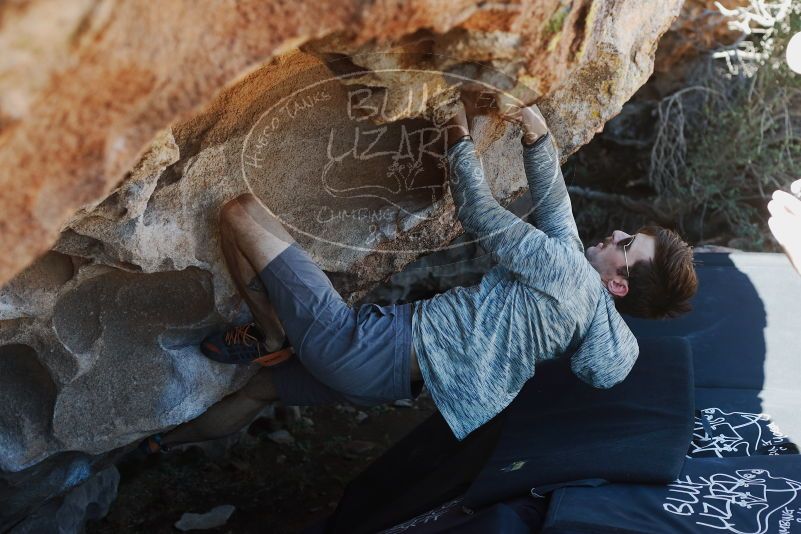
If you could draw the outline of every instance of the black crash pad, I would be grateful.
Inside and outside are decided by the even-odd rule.
[[[694,310],[681,318],[662,321],[650,321],[631,318],[625,318],[638,339],[653,336],[680,336],[692,346],[695,380],[698,393],[699,409],[714,405],[726,390],[737,403],[736,409],[756,413],[768,413],[794,441],[801,442],[801,389],[798,385],[801,378],[801,279],[783,254],[766,253],[696,254],[699,290],[693,302]]]
[[[650,338],[640,342],[640,356],[628,377],[615,387],[605,390],[596,389],[577,379],[566,365],[542,366],[533,380],[529,381],[509,408],[498,443],[483,469],[466,495],[465,504],[471,508],[531,491],[542,493],[554,486],[585,480],[626,482],[659,483],[675,479],[681,468],[692,433],[693,403],[692,357],[687,342],[679,338]]]
[[[548,485],[602,478],[612,481],[663,482],[677,477],[691,436],[693,419],[691,357],[687,343],[679,338],[648,339],[641,347],[641,355],[630,376],[621,384],[608,390],[593,389],[572,375],[566,360],[539,366],[536,375],[506,410],[461,442],[457,442],[438,413],[416,428],[351,482],[327,526],[328,532],[370,532],[401,523],[466,493],[464,506],[476,507],[529,493],[533,485],[544,492]]]

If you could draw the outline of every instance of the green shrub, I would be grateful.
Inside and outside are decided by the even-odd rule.
[[[784,59],[786,45],[792,35],[801,30],[801,5],[774,1],[772,16],[785,15],[769,27],[763,25],[736,45],[714,53],[694,71],[687,87],[660,102],[657,134],[651,155],[649,181],[660,197],[673,199],[670,205],[679,206],[678,218],[700,217],[698,240],[702,241],[713,233],[739,237],[740,246],[754,250],[771,248],[765,207],[773,190],[786,187],[801,174],[801,75],[791,72]],[[765,2],[752,2],[752,6],[764,6]],[[788,11],[777,13],[779,7],[786,7]]]

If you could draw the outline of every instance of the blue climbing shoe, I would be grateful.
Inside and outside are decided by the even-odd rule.
[[[287,337],[278,351],[271,351],[267,348],[265,336],[256,323],[248,323],[248,324],[232,327],[225,331],[210,335],[201,342],[201,350],[205,356],[218,362],[229,364],[240,364],[257,363],[263,366],[275,365],[288,359],[294,353]]]

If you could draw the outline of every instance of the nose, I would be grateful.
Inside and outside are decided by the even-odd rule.
[[[619,242],[632,236],[629,235],[631,234],[627,234],[627,233],[620,230],[615,230],[614,232],[613,230],[612,238],[613,244],[617,245]]]

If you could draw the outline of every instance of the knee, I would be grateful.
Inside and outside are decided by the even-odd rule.
[[[220,211],[220,220],[223,221],[229,220],[245,212],[250,204],[259,202],[254,196],[249,193],[245,193],[225,203]]]
[[[253,195],[249,193],[245,193],[225,203],[222,207],[220,213],[220,224],[226,226],[235,226],[237,221],[241,221],[243,216],[247,215],[250,210],[259,205],[258,199]]]

